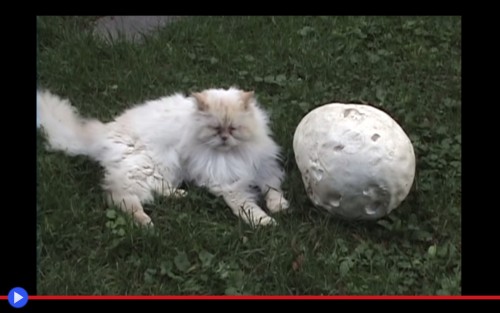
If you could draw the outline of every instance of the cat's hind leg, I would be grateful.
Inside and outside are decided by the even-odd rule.
[[[113,204],[119,207],[123,211],[127,213],[131,214],[135,222],[143,226],[153,226],[153,224],[150,217],[146,214],[139,198],[137,195],[129,194],[125,194],[119,191],[114,190],[112,191],[108,191],[107,198],[109,205]]]
[[[128,171],[124,168],[118,167],[108,169],[104,178],[103,188],[107,194],[107,200],[109,205],[115,205],[120,208],[123,212],[131,214],[136,223],[143,226],[153,226],[153,224],[150,217],[145,213],[143,205],[144,203],[153,201],[153,196],[151,188],[148,184],[146,176],[142,170],[140,175],[135,171]]]
[[[124,178],[118,184],[118,180],[112,181],[109,176],[107,180],[108,202],[116,205],[122,209],[125,213],[130,213],[138,224],[146,226],[153,226],[151,219],[145,212],[142,203],[152,201],[153,199],[151,192],[153,191],[163,196],[172,197],[184,197],[187,193],[185,190],[172,187],[169,187],[173,185],[167,183],[160,177],[155,174],[153,179],[150,178],[154,175],[150,174],[146,179],[130,179]],[[124,190],[122,185],[126,182],[125,186],[129,186]]]

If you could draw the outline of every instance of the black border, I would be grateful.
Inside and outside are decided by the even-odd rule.
[[[4,73],[3,94],[9,96],[2,101],[4,110],[2,128],[3,140],[2,159],[3,169],[7,175],[3,177],[3,204],[1,220],[2,224],[2,269],[0,279],[0,295],[7,295],[10,290],[15,287],[22,287],[30,294],[36,294],[36,160],[31,157],[36,156],[35,99],[35,90],[32,84],[35,77],[34,68],[36,57],[35,43],[36,27],[36,19],[25,19],[14,27],[9,19],[3,20],[5,47],[2,52],[8,55],[2,56],[8,72]]]
[[[275,307],[280,311],[286,310],[287,305],[301,311],[310,311],[312,302],[317,302],[321,306],[327,306],[326,311],[337,310],[344,310],[351,311],[355,308],[362,309],[367,306],[372,310],[377,307],[384,308],[387,304],[404,309],[410,305],[416,309],[422,309],[426,307],[430,304],[434,307],[449,310],[455,305],[466,308],[477,309],[479,300],[277,300],[273,301],[265,300],[256,301],[248,300],[95,300],[91,301],[85,300],[34,300],[29,302],[21,310],[25,312],[39,312],[45,308],[49,310],[55,308],[70,311],[75,308],[84,309],[92,309],[97,306],[104,311],[109,309],[113,311],[124,309],[139,310],[143,311],[157,308],[161,310],[177,310],[186,312],[191,306],[194,309],[201,306],[205,310],[211,306],[216,310],[220,309],[221,302],[228,306],[232,306],[237,310],[243,310],[242,307],[246,309],[254,310],[263,304],[271,310],[276,310]],[[0,311],[6,312],[1,306],[8,307],[8,302],[0,303]],[[496,300],[483,301],[484,302],[499,302]]]
[[[494,94],[498,88],[496,79],[489,75],[488,71],[496,60],[496,51],[491,49],[482,49],[492,35],[488,31],[493,29],[493,20],[484,17],[475,21],[472,17],[462,19],[462,60],[468,58],[469,62],[462,62],[462,86],[468,86],[462,89],[462,125],[469,124],[462,133],[462,190],[468,190],[462,193],[462,295],[500,295],[500,212],[495,196],[499,194],[498,187],[496,180],[498,168],[495,164],[498,162],[496,148],[498,141],[494,136],[498,133],[495,109],[496,101]],[[464,31],[464,23],[468,30]],[[464,79],[465,74],[469,77]],[[494,120],[488,121],[489,117]],[[485,114],[476,114],[480,112]]]

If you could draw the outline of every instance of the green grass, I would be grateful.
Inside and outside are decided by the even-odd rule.
[[[294,209],[290,215],[276,215],[279,227],[253,230],[238,220],[220,199],[216,199],[203,190],[192,188],[185,199],[158,199],[147,208],[156,225],[154,231],[145,231],[130,225],[129,219],[116,209],[106,207],[99,187],[103,169],[86,158],[46,152],[42,147],[43,139],[38,134],[38,293],[43,294],[138,294],[145,295],[194,294],[284,294],[288,295],[421,294],[459,294],[461,282],[461,20],[457,17],[212,17],[186,18],[168,27],[141,45],[117,42],[110,46],[91,37],[89,23],[94,18],[44,17],[38,19],[38,84],[70,99],[83,114],[107,121],[132,104],[178,91],[186,92],[211,87],[237,86],[255,91],[263,106],[270,111],[276,139],[283,148],[287,177],[284,187]],[[293,132],[303,116],[314,107],[333,101],[344,102],[368,102],[390,113],[403,127],[413,142],[418,160],[415,183],[406,201],[380,222],[343,222],[312,206],[308,199],[295,163],[292,147]]]

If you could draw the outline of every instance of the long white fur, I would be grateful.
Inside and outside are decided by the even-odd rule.
[[[135,106],[125,111],[113,121],[105,124],[95,119],[82,118],[70,102],[47,91],[37,90],[37,124],[44,132],[49,148],[66,152],[70,155],[85,155],[100,163],[105,169],[103,188],[107,193],[110,203],[118,205],[125,211],[132,214],[137,222],[144,225],[152,225],[150,217],[144,212],[142,204],[152,201],[154,193],[170,196],[184,196],[186,191],[177,189],[182,182],[191,181],[200,186],[205,186],[215,195],[222,196],[235,215],[239,216],[250,225],[276,224],[275,220],[257,205],[257,195],[250,186],[258,186],[265,198],[269,211],[277,212],[290,207],[281,190],[284,173],[279,163],[280,148],[271,138],[268,116],[253,97],[236,88],[206,90],[196,96],[187,96],[175,94]],[[210,106],[234,110],[229,115],[240,121],[243,128],[239,130],[222,146],[220,138],[209,133],[216,117],[200,109],[200,102],[208,103]],[[247,110],[240,109],[247,98]]]

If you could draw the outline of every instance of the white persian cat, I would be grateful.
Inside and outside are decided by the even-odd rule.
[[[290,203],[284,198],[281,186],[284,174],[279,162],[280,147],[271,139],[268,116],[258,104],[253,92],[247,92],[233,87],[228,89],[209,89],[187,96],[176,94],[138,105],[125,111],[113,121],[107,123],[81,117],[68,101],[46,91],[37,91],[37,127],[41,127],[50,149],[63,151],[69,155],[85,155],[98,162],[105,170],[103,185],[109,203],[117,205],[124,211],[132,214],[136,222],[143,225],[152,225],[151,218],[144,212],[143,204],[152,201],[155,193],[164,196],[185,196],[187,192],[178,188],[182,182],[193,182],[197,185],[206,187],[212,194],[222,197],[235,215],[239,216],[251,226],[277,224],[257,203],[259,194],[256,189],[264,196],[268,210],[272,213],[287,209]]]

